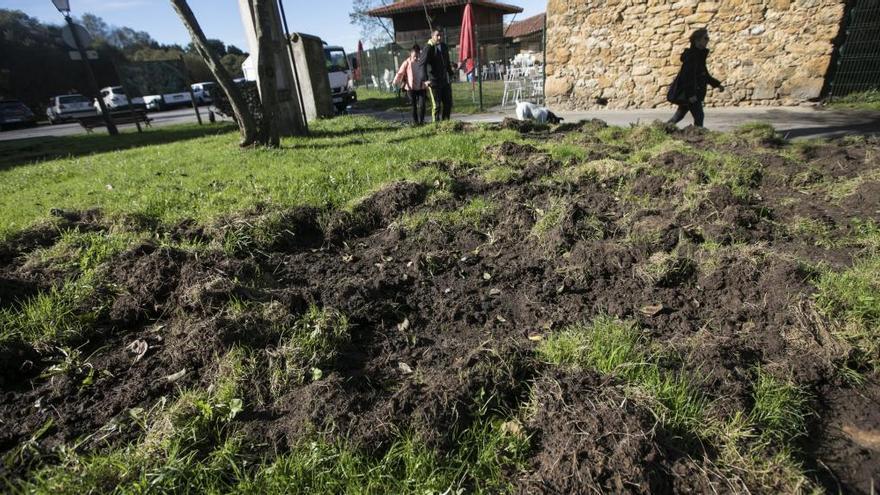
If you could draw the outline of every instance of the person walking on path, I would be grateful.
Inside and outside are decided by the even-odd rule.
[[[435,122],[442,120],[449,120],[453,103],[452,98],[451,77],[455,74],[451,62],[448,47],[443,41],[442,31],[438,29],[433,29],[431,38],[427,43],[421,60],[429,98],[432,104],[432,117]]]
[[[410,56],[403,62],[396,75],[394,81],[394,85],[401,85],[404,90],[408,92],[412,107],[413,124],[417,126],[424,124],[426,100],[426,89],[424,75],[419,63],[421,50],[418,44],[414,44],[410,51]]]
[[[720,92],[724,92],[724,86],[716,79],[709,74],[706,63],[709,52],[707,47],[709,42],[709,35],[707,29],[697,29],[690,37],[690,47],[684,50],[681,56],[682,66],[679,73],[670,87],[667,100],[678,105],[678,109],[668,123],[675,124],[679,122],[690,112],[694,119],[694,126],[703,127],[704,119],[703,103],[707,90],[707,85],[717,88]]]

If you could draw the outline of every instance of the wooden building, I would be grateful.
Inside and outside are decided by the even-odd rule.
[[[429,40],[431,29],[439,27],[444,30],[447,44],[451,47],[458,46],[462,18],[465,5],[471,2],[474,16],[474,22],[479,40],[484,43],[500,43],[504,36],[503,15],[520,13],[523,9],[517,6],[488,0],[399,0],[391,4],[368,11],[369,16],[392,19],[396,43],[402,46],[408,46],[415,42],[421,44]]]

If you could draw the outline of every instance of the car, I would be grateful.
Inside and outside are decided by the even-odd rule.
[[[212,92],[216,90],[217,85],[213,82],[199,82],[191,85],[192,90],[198,104],[203,105],[212,103]]]
[[[73,120],[80,117],[95,116],[99,112],[92,106],[92,99],[79,94],[71,94],[56,96],[50,98],[46,112],[50,124],[56,124]]]
[[[122,86],[113,86],[100,89],[100,94],[107,108],[112,111],[125,109],[129,108],[129,101],[125,94]],[[132,107],[144,109],[144,99],[139,97],[133,97],[131,103]],[[100,108],[96,100],[94,106],[99,109]]]
[[[15,126],[35,126],[37,122],[36,115],[25,105],[21,101],[13,99],[0,100],[0,131]]]
[[[159,95],[146,95],[142,98],[147,110],[157,111],[179,106],[191,105],[192,99],[189,91],[182,91],[184,92],[167,93]]]

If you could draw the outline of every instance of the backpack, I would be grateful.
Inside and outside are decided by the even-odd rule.
[[[681,76],[683,74],[679,73],[669,86],[666,98],[668,102],[678,105],[687,105],[689,102],[684,89],[679,89]]]

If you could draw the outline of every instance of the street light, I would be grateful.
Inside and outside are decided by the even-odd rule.
[[[60,13],[66,17],[69,17],[70,13],[70,9],[69,0],[51,0]]]
[[[98,90],[97,83],[93,73],[85,50],[79,37],[77,27],[74,23],[70,15],[70,5],[69,0],[52,0],[53,4],[64,17],[71,32],[74,43],[81,58],[85,65],[87,77],[92,90],[96,96],[97,101],[109,135],[118,135],[118,130],[112,120],[112,118],[108,112],[104,101]]]

